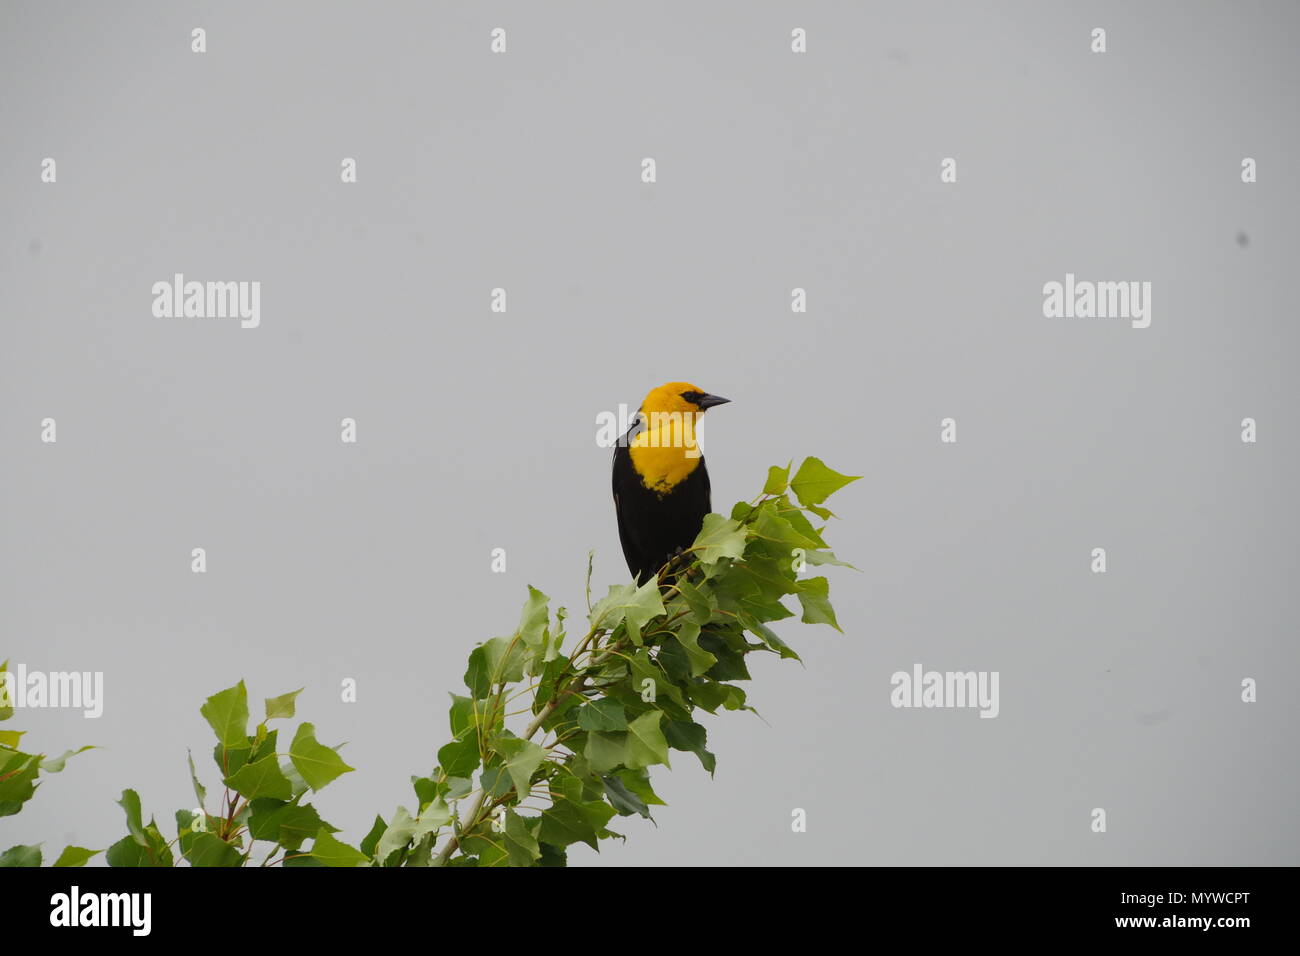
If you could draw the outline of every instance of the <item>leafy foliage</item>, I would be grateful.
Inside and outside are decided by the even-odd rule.
[[[243,681],[208,698],[200,710],[218,740],[212,754],[224,789],[214,813],[207,810],[208,793],[190,756],[189,766],[198,806],[175,813],[176,837],[168,841],[152,816],[146,825],[140,799],[133,789],[121,794],[128,834],[106,850],[112,866],[239,866],[248,864],[298,866],[564,866],[569,847],[581,843],[598,850],[616,817],[651,817],[650,807],[664,804],[651,787],[650,767],[670,766],[671,752],[691,754],[712,774],[717,763],[697,714],[753,709],[738,682],[749,679],[746,657],[753,652],[799,657],[769,625],[795,615],[786,599],[797,601],[803,622],[840,628],[830,602],[828,578],[803,576],[806,565],[841,565],[812,521],[833,517],[822,503],[853,479],[810,457],[790,476],[791,466],[771,468],[761,495],[723,515],[708,515],[694,544],[645,585],[615,585],[592,607],[588,564],[588,611],[581,636],[565,654],[567,612],[531,586],[514,634],[489,640],[472,649],[464,677],[467,695],[451,694],[448,743],[437,751],[437,764],[427,776],[412,777],[413,808],[397,807],[388,821],[379,816],[356,848],[341,840],[310,802],[314,794],[351,770],[335,748],[318,742],[313,724],[301,723],[285,746],[269,721],[294,718],[297,691],[265,699],[265,718],[249,733],[248,693]],[[18,733],[0,735],[0,816],[16,813],[33,794],[38,773],[60,771],[69,753],[53,760],[17,751]],[[41,865],[40,846],[19,845],[0,855],[0,865]],[[68,846],[53,865],[80,866],[100,851]],[[258,841],[270,851],[253,860]]]
[[[17,814],[40,786],[39,774],[59,773],[64,770],[68,758],[94,748],[89,746],[67,751],[57,757],[28,753],[19,748],[24,731],[0,730],[0,818]],[[40,844],[14,846],[0,854],[0,867],[41,866],[42,852]],[[0,662],[0,721],[7,721],[14,716],[8,661]],[[80,866],[101,851],[69,846],[63,850],[53,865],[63,867]]]

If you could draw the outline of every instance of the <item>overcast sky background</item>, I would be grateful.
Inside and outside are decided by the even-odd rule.
[[[862,479],[838,495],[829,540],[862,574],[832,568],[832,595],[845,633],[785,621],[778,629],[805,661],[752,664],[751,713],[703,717],[719,767],[712,781],[690,754],[655,772],[658,826],[623,819],[627,843],[570,852],[571,864],[1297,864],[1297,423],[1295,263],[1299,251],[1294,3],[381,3],[2,3],[0,15],[0,655],[35,669],[105,672],[104,716],[50,710],[17,714],[29,750],[100,744],[48,779],[21,815],[0,820],[0,842],[106,847],[126,833],[117,795],[131,786],[170,831],[175,809],[193,806],[185,749],[215,786],[202,699],[244,677],[254,701],[305,685],[298,711],[356,767],[315,800],[350,843],[401,803],[447,737],[446,708],[475,642],[512,631],[529,583],[578,610],[588,549],[596,548],[595,588],[626,581],[595,417],[667,380],[687,380],[735,401],[710,413],[703,438],[718,510],[759,490],[768,465],[813,454]],[[1000,715],[890,707],[890,674],[923,667],[1000,672]],[[179,272],[194,280],[260,280],[262,322],[153,318],[151,284]],[[1043,318],[1042,286],[1065,277],[1152,282],[1152,322]],[[489,30],[506,27],[509,53],[489,53]],[[358,444],[339,442],[340,418],[358,420]],[[356,157],[359,182],[339,183],[341,158]],[[958,443],[939,443],[940,419],[957,419]],[[207,548],[208,573],[190,573],[191,548]],[[657,159],[658,183],[640,183],[641,158]],[[1107,548],[1109,572],[1090,573],[1092,548]],[[942,158],[957,158],[958,183],[940,183]],[[44,417],[58,419],[58,444],[39,441]],[[808,314],[790,313],[793,287],[807,289]],[[1107,29],[1108,53],[1089,52],[1092,28]],[[488,311],[496,286],[508,289],[508,313]],[[207,54],[189,52],[194,26],[207,29]],[[793,27],[807,29],[808,53],[790,53]],[[1258,160],[1258,183],[1240,182],[1244,156]],[[57,159],[58,183],[40,182],[42,158]],[[1258,703],[1240,701],[1244,677],[1259,680]],[[1239,440],[1245,416],[1258,420],[1258,443]],[[1107,809],[1107,833],[1091,832],[1091,808]],[[358,680],[358,702],[339,702],[345,677]],[[490,572],[495,547],[507,549],[508,573]],[[807,810],[807,833],[791,833],[792,809]]]

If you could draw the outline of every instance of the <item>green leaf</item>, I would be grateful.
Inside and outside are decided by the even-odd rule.
[[[520,640],[498,637],[490,640],[475,648],[469,659],[469,665],[464,680],[474,697],[481,700],[489,696],[493,685],[518,681],[523,678],[526,655],[524,647]]]
[[[52,866],[56,868],[66,868],[81,867],[92,858],[102,851],[89,849],[77,846],[70,845],[66,846]]]
[[[291,783],[293,796],[295,799],[308,790],[309,786],[291,760],[286,759],[281,761],[280,766],[281,771]]]
[[[260,799],[250,802],[249,832],[253,839],[274,842],[288,850],[298,850],[306,839],[311,838],[322,829],[337,832],[336,828],[323,821],[314,807],[309,804],[299,805],[271,799]]]
[[[0,854],[0,868],[17,867],[40,867],[42,859],[41,851],[38,845],[16,845]]]
[[[795,593],[798,588],[793,563],[793,556],[784,556],[779,560],[754,552],[748,554],[744,564],[726,577],[725,582],[728,588],[734,586],[734,594],[742,604],[746,603],[762,606],[779,600],[783,595]]]
[[[534,658],[534,666],[529,672],[535,676],[548,664],[558,659],[560,654],[560,649],[566,636],[564,623],[568,614],[564,607],[559,607],[556,613],[556,621],[554,629],[548,629],[546,633],[546,639],[540,656]]]
[[[413,844],[407,853],[402,857],[400,865],[408,867],[426,867],[432,865],[432,851],[437,838],[436,831],[438,827],[421,821],[417,820],[416,830],[413,836]]]
[[[144,847],[148,845],[148,840],[144,832],[141,803],[138,793],[131,789],[123,790],[121,798],[118,802],[125,812],[128,830],[131,837],[139,846]]]
[[[494,748],[506,758],[506,767],[520,799],[526,798],[529,794],[531,777],[548,755],[547,750],[533,742],[514,737],[504,737],[494,743]]]
[[[223,747],[230,749],[248,748],[247,733],[247,725],[249,717],[246,688],[242,680],[234,686],[209,697],[201,709],[201,713],[212,728]]]
[[[716,764],[715,756],[706,749],[707,737],[706,728],[692,721],[670,721],[662,727],[668,746],[675,750],[694,753],[708,772],[713,775]]]
[[[241,853],[238,849],[211,832],[203,832],[195,833],[184,856],[193,867],[238,867],[241,863]]]
[[[627,722],[624,708],[618,701],[606,698],[589,701],[578,710],[578,724],[581,729],[589,731],[621,731],[627,729]]]
[[[609,802],[620,815],[631,815],[635,813],[649,819],[650,815],[648,807],[645,802],[620,779],[616,776],[607,774],[601,777]]]
[[[632,770],[628,769],[619,770],[613,775],[633,793],[648,805],[667,805],[653,790],[650,783],[650,773],[646,768]]]
[[[506,823],[502,841],[512,866],[531,866],[541,855],[537,840],[522,818],[511,808],[506,809]]]
[[[481,757],[476,734],[471,733],[462,740],[449,742],[438,751],[437,757],[439,765],[449,776],[470,776],[479,766]]]
[[[663,715],[658,709],[646,713],[630,722],[626,740],[626,751],[625,766],[632,770],[658,763],[669,765],[668,744],[659,726]]]
[[[744,690],[736,686],[723,684],[727,695],[724,704],[725,709],[734,711],[744,709],[749,710],[757,714],[757,710],[746,703],[747,698]]]
[[[518,631],[519,636],[527,646],[536,647],[542,644],[549,621],[548,612],[549,597],[540,591],[528,585],[529,596],[522,611]]]
[[[547,842],[540,842],[541,855],[536,865],[540,867],[567,867],[567,854],[564,848]]]
[[[666,673],[670,681],[677,685],[689,685],[692,679],[690,661],[684,647],[676,639],[667,639],[660,647],[655,659],[657,663]],[[639,713],[642,709],[636,708],[633,713]]]
[[[686,686],[686,691],[692,705],[700,708],[710,713],[716,713],[718,708],[725,702],[727,693],[726,689],[729,685],[721,684],[707,676]]]
[[[27,731],[20,731],[4,730],[0,732],[0,745],[12,749],[17,749],[20,744],[20,739]]]
[[[475,711],[475,703],[473,699],[452,693],[448,695],[452,698],[452,704],[449,710],[449,724],[452,735],[458,739],[462,738],[467,731],[476,727],[478,723],[478,716]]]
[[[770,649],[776,652],[783,659],[793,659],[801,661],[799,655],[792,649],[774,632],[764,624],[758,622],[754,622],[749,625],[749,629]]]
[[[679,579],[676,583],[676,587],[689,608],[694,619],[700,626],[708,623],[713,610],[717,605],[716,599],[711,590],[706,592],[702,591],[684,579]]]
[[[0,663],[0,721],[7,720],[13,716],[14,710],[12,697],[13,685],[9,682],[17,678],[5,677],[8,673],[8,659]]]
[[[792,613],[780,601],[781,594],[798,590],[792,572],[787,577],[768,560],[755,556],[731,571],[719,587],[719,608],[733,618],[737,618],[743,623],[750,619],[769,621],[790,617]]]
[[[538,835],[543,843],[558,846],[565,846],[578,842],[582,842],[598,850],[598,836],[595,829],[578,807],[566,799],[560,798],[542,811]]]
[[[354,769],[346,764],[334,749],[321,744],[315,739],[313,723],[303,723],[299,728],[290,747],[290,758],[294,766],[311,789],[318,791],[342,774]]]
[[[593,770],[598,773],[605,773],[621,765],[624,761],[627,748],[627,733],[613,733],[593,732],[588,734],[583,754]]]
[[[359,844],[360,853],[368,857],[374,857],[380,839],[388,828],[386,823],[381,816],[377,815],[371,829]]]
[[[322,827],[317,833],[309,855],[329,867],[348,867],[365,866],[369,864],[369,859],[357,849],[334,838],[328,829]]]
[[[477,866],[491,867],[506,866],[510,865],[509,853],[502,843],[502,834],[494,831],[490,823],[485,823],[478,831],[463,838],[459,844],[467,854],[478,858]]]
[[[489,673],[494,684],[515,682],[523,678],[526,651],[522,643],[512,638],[498,637],[485,642],[483,647],[489,667]]]
[[[802,621],[806,623],[825,623],[840,631],[833,609],[828,598],[829,582],[824,576],[802,580],[797,596],[803,608]]]
[[[246,738],[243,746],[238,748],[227,748],[220,743],[214,744],[213,759],[223,778],[237,772],[250,758],[253,751]]]
[[[204,806],[206,798],[206,790],[200,782],[197,776],[197,773],[191,752],[187,750],[187,757],[194,791],[200,807]]]
[[[177,827],[177,842],[182,858],[186,857],[192,845],[195,836],[204,830],[195,830],[193,824],[198,816],[190,810],[178,810],[174,813]]]
[[[410,779],[420,807],[424,806],[436,796],[445,788],[445,784],[439,784],[436,778],[439,770],[435,769],[434,776],[426,777],[417,777],[413,775]]]
[[[686,710],[687,705],[679,687],[674,684],[664,670],[655,663],[645,648],[640,648],[631,657],[628,663],[631,674],[634,691],[638,695],[642,694],[647,678],[653,681],[656,699],[666,697],[674,703]]]
[[[543,810],[537,833],[543,844],[566,846],[576,842],[582,842],[599,851],[598,839],[615,810],[602,800],[583,800],[583,783],[572,775],[554,779],[551,786],[552,805]]]
[[[607,595],[593,609],[590,617],[592,625],[611,631],[624,621],[634,643],[641,644],[641,629],[653,618],[665,613],[657,575],[639,587],[630,585],[611,586]]]
[[[273,698],[264,699],[265,706],[266,720],[281,718],[293,718],[295,714],[295,700],[304,688],[299,689]]]
[[[452,822],[452,813],[442,796],[438,795],[431,800],[418,817],[414,837],[419,838],[426,834],[431,833]]]
[[[689,662],[691,677],[698,677],[707,672],[716,662],[716,657],[707,651],[699,647],[698,642],[700,631],[700,625],[694,621],[684,619],[673,636],[675,641],[683,648]]]
[[[398,806],[391,822],[379,839],[374,855],[375,860],[382,865],[394,853],[404,848],[411,842],[416,826],[416,821],[405,808]]]
[[[474,697],[481,700],[487,698],[491,692],[491,673],[486,652],[483,645],[479,645],[470,653],[467,669],[463,679],[466,686]]]
[[[702,632],[698,640],[701,647],[713,654],[717,658],[717,662],[709,671],[707,676],[719,681],[751,679],[742,653],[729,644],[724,633],[710,630]]]
[[[471,778],[450,776],[446,780],[447,790],[443,797],[448,800],[459,800],[471,793],[473,789],[473,783]]]
[[[781,498],[771,502],[774,512],[777,516],[790,523],[797,533],[806,539],[815,542],[817,548],[826,548],[827,545],[820,532],[814,527],[800,507],[794,504],[786,497]],[[815,506],[811,506],[807,509],[816,513],[821,510]],[[831,514],[827,512],[820,517],[827,518]]]
[[[658,579],[656,575],[635,591],[630,602],[625,606],[623,618],[633,642],[637,644],[641,644],[641,631],[650,620],[665,613]]]
[[[815,550],[805,552],[805,557],[808,564],[813,565],[831,565],[845,567],[855,570],[860,570],[851,564],[839,560],[832,552],[824,550]]]
[[[144,830],[149,843],[146,850],[155,867],[173,867],[173,855],[167,842],[160,832],[155,820],[151,819],[150,823]]]
[[[254,762],[276,754],[278,737],[278,730],[265,731],[265,724],[259,724],[259,733],[262,741],[252,749],[248,762]]]
[[[764,495],[779,495],[785,493],[788,483],[791,462],[781,469],[776,466],[769,467],[768,476],[762,491]]]
[[[790,485],[801,503],[806,506],[819,505],[839,489],[861,477],[844,475],[833,470],[816,457],[809,457],[802,463]]]
[[[823,543],[820,536],[810,537],[800,532],[791,521],[768,510],[761,510],[754,524],[758,536],[773,543],[788,555],[795,549],[812,550],[819,548]],[[788,512],[793,515],[799,512]]]
[[[67,759],[71,757],[91,749],[98,749],[92,745],[87,745],[76,749],[68,750],[56,758],[51,758],[43,759],[40,764],[40,769],[48,773],[55,773],[60,772],[64,769]]]
[[[702,565],[711,565],[723,558],[740,558],[744,553],[746,538],[746,532],[739,522],[711,512],[704,517],[702,528],[692,545]]]
[[[143,825],[140,799],[135,790],[123,790],[122,797],[118,802],[123,808],[126,816],[129,835],[108,849],[106,857],[109,866],[152,867],[172,867],[174,857],[153,820],[147,827]]]
[[[559,680],[566,672],[569,661],[566,657],[559,655],[553,660],[544,664],[535,694],[532,709],[534,714],[540,713],[551,701],[557,691]],[[577,703],[574,699],[574,695],[569,695],[564,698],[560,705],[560,710],[566,709]]]
[[[249,800],[257,798],[270,798],[288,800],[292,797],[292,786],[288,778],[281,772],[277,757],[273,754],[262,759],[245,765],[236,773],[227,778],[225,783]]]
[[[496,758],[498,762],[488,767],[480,774],[479,783],[484,792],[489,798],[498,799],[506,797],[514,787],[514,783],[503,763]]]
[[[409,867],[428,867],[432,865],[432,852],[436,837],[431,832],[418,840],[404,857],[402,865]]]
[[[636,587],[630,583],[620,585],[611,585],[606,596],[596,603],[589,614],[589,620],[592,627],[612,631],[622,621],[622,610],[635,594]]]
[[[135,842],[131,836],[127,836],[108,848],[106,852],[106,861],[109,867],[129,867],[134,868],[155,866],[146,849]]]

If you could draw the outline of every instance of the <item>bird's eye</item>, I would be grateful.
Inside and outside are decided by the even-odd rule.
[[[680,397],[692,404],[698,404],[698,402],[703,396],[703,392],[695,391],[682,392]]]

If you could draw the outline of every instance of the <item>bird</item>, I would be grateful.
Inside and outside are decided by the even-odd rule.
[[[612,486],[620,541],[628,567],[637,584],[644,585],[671,560],[694,542],[711,507],[711,490],[707,469],[695,435],[700,416],[710,408],[730,402],[686,382],[670,382],[650,390],[642,403],[636,420],[614,448]]]

